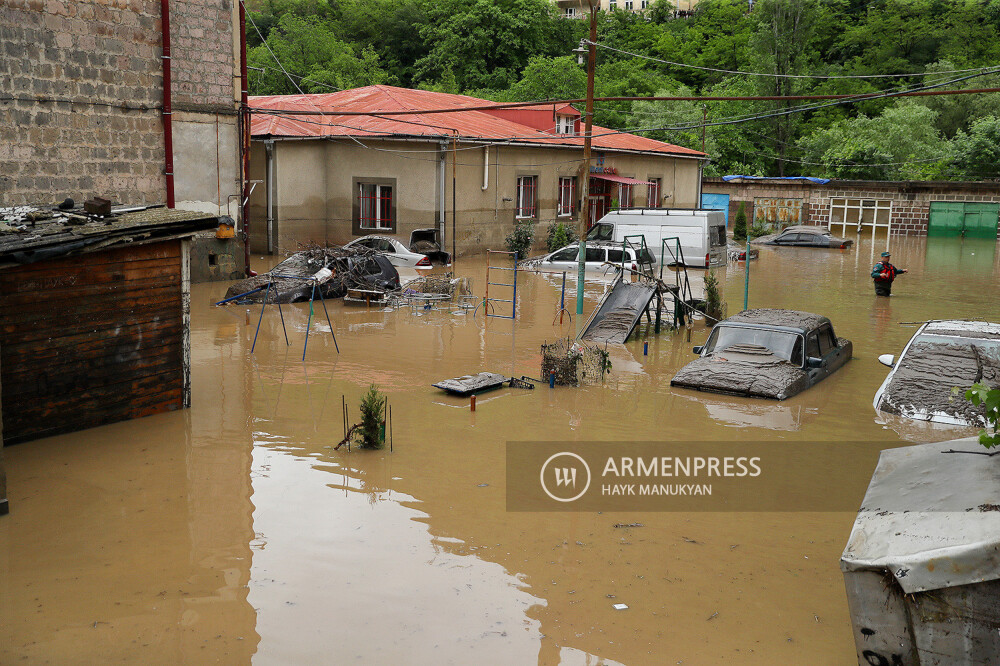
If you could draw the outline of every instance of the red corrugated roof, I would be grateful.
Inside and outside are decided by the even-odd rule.
[[[495,102],[466,96],[378,85],[325,94],[249,97],[250,108],[262,110],[252,114],[251,132],[254,137],[380,137],[453,137],[456,131],[461,139],[475,139],[516,143],[583,146],[583,137],[549,134],[492,114],[487,110],[473,110],[451,113],[419,114],[400,116],[378,116],[379,111],[424,110],[487,106]],[[617,133],[594,125],[593,149],[605,151],[642,151],[696,157],[706,156],[702,152],[627,133]],[[328,115],[293,116],[268,114],[265,110],[286,111],[322,111]],[[338,112],[364,112],[369,115],[337,116]],[[528,108],[550,108],[554,105],[538,104]]]

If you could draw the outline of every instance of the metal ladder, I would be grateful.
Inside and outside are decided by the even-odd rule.
[[[622,242],[622,272],[623,276],[625,272],[626,256],[626,248],[631,248],[635,255],[636,259],[635,263],[639,271],[640,278],[649,279],[653,274],[652,254],[648,252],[644,234],[625,235]]]
[[[693,300],[693,292],[691,288],[679,237],[662,238],[661,245],[660,276],[660,282],[663,283],[663,273],[668,255],[673,263],[679,267],[674,273],[675,277],[673,289],[670,289],[674,299],[673,327],[676,328],[680,325],[684,325],[684,309],[689,308],[688,303]],[[690,311],[687,316],[690,320]]]
[[[517,270],[518,252],[487,250],[487,266],[486,291],[483,302],[484,311],[487,317],[498,317],[512,320],[516,318],[517,297]],[[493,255],[505,255],[513,258],[513,267],[493,265]],[[490,286],[499,287],[512,290],[509,294],[510,298],[500,298],[490,297]],[[493,304],[510,304],[510,315],[497,313],[497,307]],[[495,282],[494,279],[502,279],[493,271],[500,271],[499,276],[507,276],[509,271],[512,276],[509,282]],[[502,296],[508,294],[501,291]],[[503,309],[507,306],[499,306]]]

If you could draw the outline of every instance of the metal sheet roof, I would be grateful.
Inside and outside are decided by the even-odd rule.
[[[583,136],[553,134],[520,124],[502,116],[501,111],[477,110],[384,117],[380,112],[409,110],[413,111],[487,106],[499,103],[460,95],[377,85],[331,93],[277,96],[256,96],[249,98],[252,112],[251,133],[255,137],[322,138],[354,137],[358,139],[369,138],[418,137],[449,140],[457,134],[460,139],[521,144],[583,147]],[[646,152],[693,158],[706,158],[706,153],[647,138],[594,126],[592,142],[593,149],[602,151]],[[321,111],[329,115],[281,115],[283,111]],[[565,108],[562,104],[538,104],[527,108]],[[338,112],[362,112],[366,115],[338,115]]]
[[[651,185],[654,183],[633,178],[607,174],[590,173],[591,178],[601,179],[618,183],[633,185]]]
[[[1000,579],[1000,460],[987,456],[975,437],[945,442],[883,450],[841,560],[841,567],[844,572],[864,570],[890,571],[906,594]]]

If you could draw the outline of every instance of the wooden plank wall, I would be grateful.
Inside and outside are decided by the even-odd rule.
[[[0,270],[0,388],[4,442],[14,443],[186,407],[185,301],[181,239],[156,243],[106,250]]]

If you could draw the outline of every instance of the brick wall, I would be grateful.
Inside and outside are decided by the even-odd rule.
[[[730,194],[730,219],[734,219],[740,203],[744,202],[748,220],[753,220],[753,202],[755,197],[795,198],[804,200],[803,224],[826,226],[830,224],[831,199],[865,199],[888,200],[892,201],[891,222],[893,235],[922,236],[927,234],[931,202],[939,201],[989,202],[1000,203],[1000,184],[983,182],[931,182],[909,181],[902,182],[844,181],[833,180],[825,184],[816,184],[800,181],[781,181],[773,180],[734,182],[726,182],[719,178],[706,178],[703,187],[705,192]]]
[[[69,195],[78,201],[98,194],[129,205],[165,201],[164,154],[163,148],[160,2],[156,0],[5,0],[0,3],[0,205],[55,202]],[[170,0],[174,107],[182,111],[234,114],[232,0]]]

